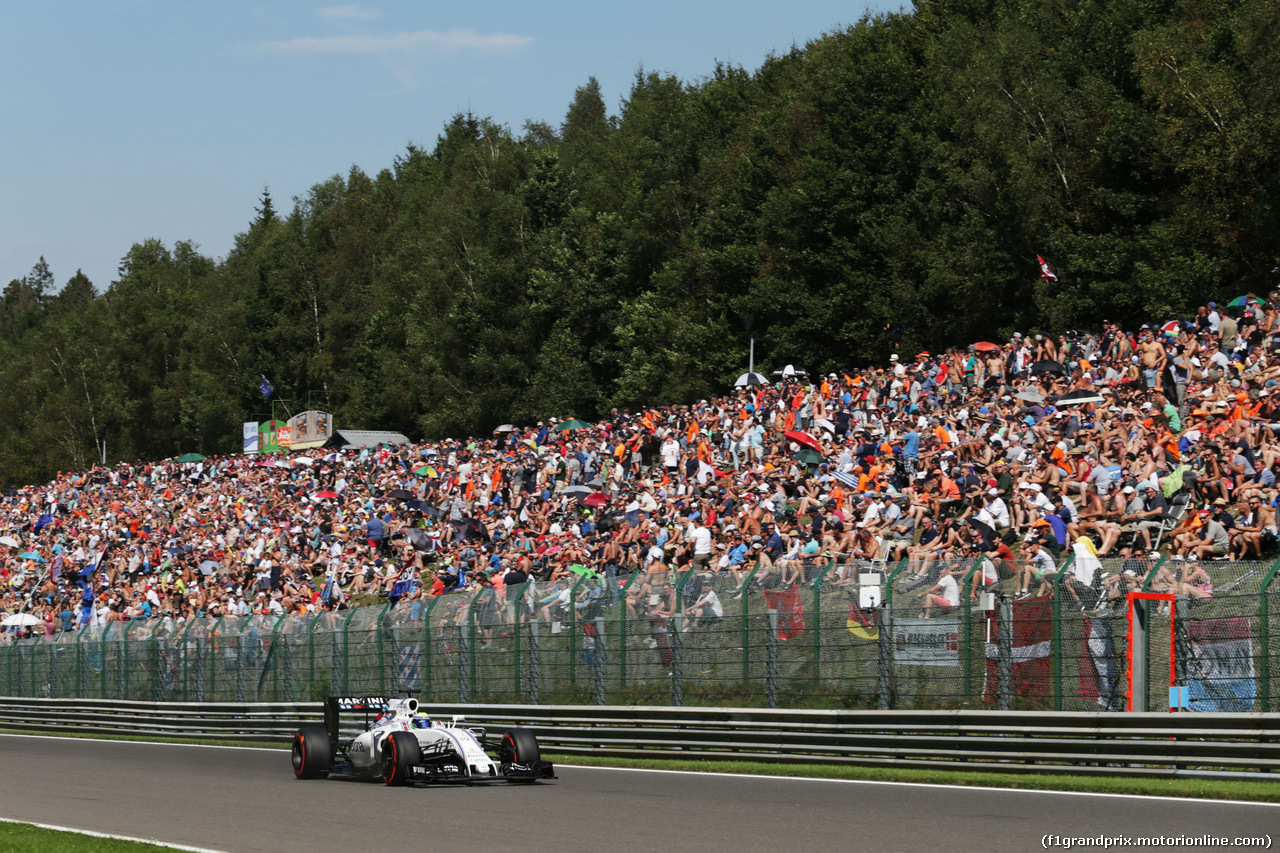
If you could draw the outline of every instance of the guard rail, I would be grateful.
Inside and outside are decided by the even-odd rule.
[[[617,706],[554,706],[429,704],[422,707],[433,716],[465,716],[467,723],[498,730],[517,725],[533,729],[547,753],[689,760],[728,760],[974,770],[1022,773],[1062,773],[1160,777],[1272,778],[1280,768],[1280,714],[1192,714],[969,711],[847,711]],[[161,703],[121,700],[0,698],[0,729],[53,733],[159,736],[272,743],[286,743],[299,723],[321,719],[322,703]],[[353,734],[360,721],[345,721]]]

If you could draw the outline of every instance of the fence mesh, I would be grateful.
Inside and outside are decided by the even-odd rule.
[[[1178,602],[1151,602],[1146,639],[1133,653],[1147,662],[1147,710],[1167,710],[1171,700],[1192,711],[1280,711],[1280,651],[1271,626],[1280,607],[1279,563],[1104,559],[1034,581],[1020,597],[1020,568],[980,560],[810,563],[783,582],[785,571],[704,573],[687,571],[532,582],[504,589],[474,589],[434,598],[314,614],[114,622],[73,632],[0,644],[0,686],[8,695],[209,702],[309,701],[335,693],[381,695],[409,689],[428,702],[671,704],[863,708],[994,708],[1128,711],[1129,591],[1174,594]],[[984,610],[981,592],[995,593],[995,606]]]

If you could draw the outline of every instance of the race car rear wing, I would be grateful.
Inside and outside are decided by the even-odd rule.
[[[339,721],[341,712],[363,712],[364,724],[367,728],[371,717],[380,714],[390,701],[390,697],[378,696],[331,696],[326,699],[324,710],[324,722],[331,744],[337,745],[340,741]]]

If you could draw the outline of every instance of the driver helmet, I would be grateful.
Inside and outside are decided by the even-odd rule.
[[[417,729],[427,729],[431,728],[432,724],[431,718],[424,712],[417,712],[412,719],[412,728]]]

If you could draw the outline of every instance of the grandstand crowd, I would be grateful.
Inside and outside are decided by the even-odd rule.
[[[668,616],[684,604],[690,628],[723,615],[720,595],[741,595],[753,588],[788,590],[815,578],[814,565],[908,560],[924,616],[962,606],[989,585],[1019,596],[1041,594],[1077,545],[1100,557],[1170,556],[1152,588],[1202,597],[1213,595],[1202,561],[1259,558],[1275,550],[1280,372],[1280,292],[1203,305],[1193,318],[1128,331],[1106,322],[1098,332],[1011,336],[935,354],[896,352],[881,366],[812,376],[789,368],[771,377],[747,374],[723,397],[619,413],[594,423],[554,419],[526,426],[504,425],[488,437],[396,446],[128,463],[69,473],[0,497],[1,638],[54,633],[120,620],[317,612],[383,600],[395,603],[454,593],[500,600],[506,587],[532,579],[550,582],[535,607],[538,618],[553,619],[580,575],[584,597],[639,572],[624,600],[634,616]],[[1104,609],[1139,582],[1136,568],[1096,578],[1084,606]],[[697,568],[701,590],[677,606],[667,572]],[[838,567],[826,580],[835,587],[857,580]],[[986,556],[968,582],[956,568]]]

